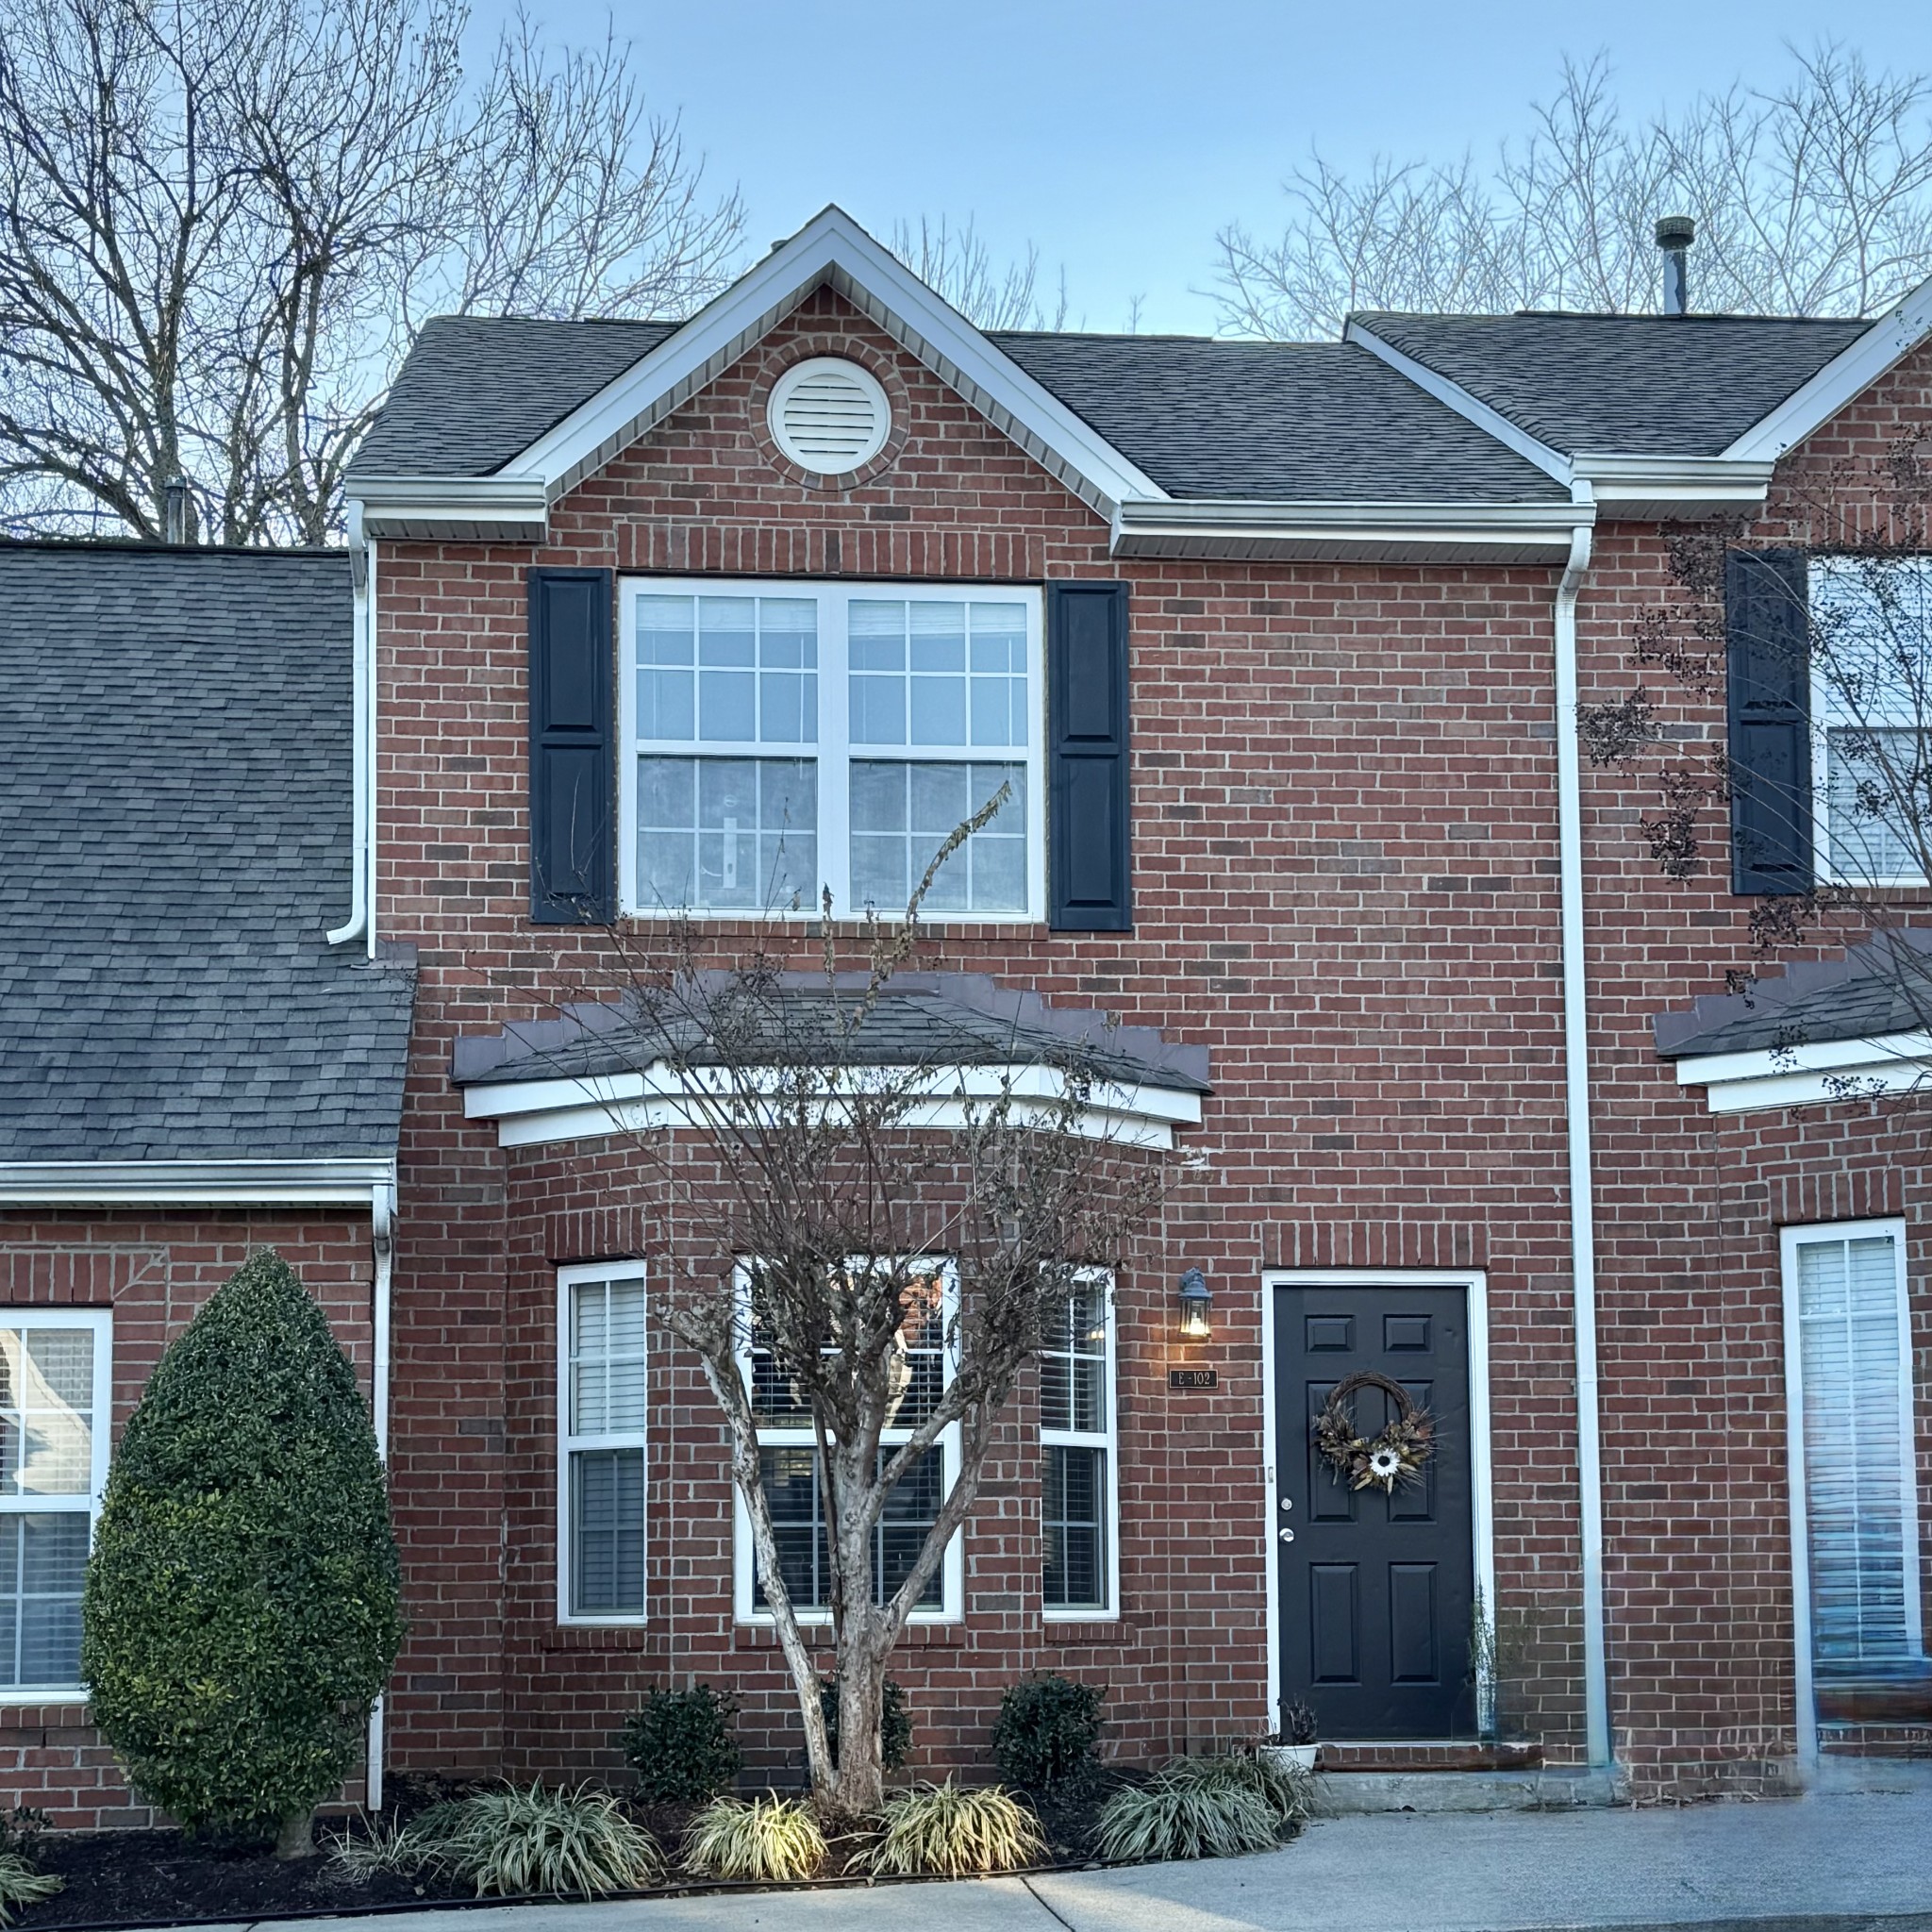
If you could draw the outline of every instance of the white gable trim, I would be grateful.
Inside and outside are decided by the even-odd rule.
[[[1774,460],[1840,412],[1932,332],[1932,278],[1910,292],[1761,421],[1722,453],[1728,459]]]
[[[506,475],[541,479],[551,502],[664,418],[731,365],[819,286],[830,286],[870,317],[1049,471],[1105,516],[1126,498],[1162,499],[1160,488],[1024,371],[840,209],[829,206],[660,344],[502,468]]]
[[[1932,1071],[1932,1033],[1919,1031],[1843,1041],[1796,1043],[1792,1046],[1684,1058],[1675,1063],[1678,1085],[1705,1087],[1708,1111],[1719,1114],[1896,1096],[1916,1090]]]

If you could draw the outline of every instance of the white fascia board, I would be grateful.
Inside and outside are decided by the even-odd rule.
[[[368,538],[416,541],[504,541],[541,542],[547,535],[549,496],[542,477],[526,474],[503,474],[481,477],[358,477],[349,507],[351,538],[358,550]]]
[[[1595,523],[1596,509],[1589,503],[1273,502],[1193,499],[1185,501],[1126,502],[1114,514],[1111,549],[1116,556],[1291,558],[1424,562],[1564,563],[1570,553],[1574,532]]]
[[[1790,1047],[1693,1057],[1675,1062],[1678,1085],[1704,1087],[1709,1112],[1733,1113],[1808,1104],[1827,1104],[1911,1091],[1924,1081],[1932,1065],[1932,1033],[1912,1032],[1846,1041],[1795,1043]]]
[[[0,1163],[0,1206],[197,1206],[370,1205],[373,1190],[395,1186],[396,1171],[392,1158],[340,1159]]]
[[[523,475],[541,476],[552,501],[663,418],[738,358],[819,286],[829,285],[861,309],[1104,515],[1126,497],[1160,498],[1160,488],[1008,358],[838,208],[829,206],[668,338],[505,466]]]
[[[1366,349],[1417,386],[1519,456],[1567,486],[1572,480],[1572,458],[1567,455],[1545,443],[1463,387],[1386,341],[1353,317],[1345,324],[1342,341]]]
[[[1726,458],[1774,460],[1844,408],[1932,332],[1932,277],[1907,294],[1768,415],[1739,438],[1723,454]]]
[[[1774,466],[1771,461],[1717,457],[1579,452],[1573,458],[1576,476],[1589,482],[1605,520],[1657,521],[1755,511],[1765,502]]]

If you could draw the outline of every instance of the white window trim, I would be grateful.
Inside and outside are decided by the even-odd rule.
[[[1932,721],[1907,707],[1894,715],[1878,707],[1863,718],[1840,717],[1817,651],[1812,651],[1809,667],[1809,708],[1811,748],[1812,838],[1815,871],[1821,882],[1851,885],[1874,890],[1924,888],[1929,882],[1922,874],[1869,874],[1846,872],[1837,862],[1831,830],[1829,801],[1829,738],[1834,729],[1918,729],[1932,734]],[[1807,569],[1807,610],[1814,608],[1821,575],[1828,574],[1836,559],[1829,555],[1809,558]],[[1902,560],[1916,562],[1922,570],[1932,575],[1932,555]]]
[[[1041,1604],[1042,1621],[1048,1624],[1081,1624],[1117,1621],[1121,1614],[1120,1566],[1120,1479],[1119,1465],[1116,1282],[1110,1269],[1084,1268],[1073,1271],[1073,1281],[1083,1284],[1099,1282],[1105,1285],[1105,1369],[1107,1398],[1107,1425],[1104,1432],[1049,1428],[1041,1422],[1041,1573],[1044,1568],[1044,1469],[1046,1449],[1058,1446],[1103,1449],[1106,1459],[1106,1490],[1104,1529],[1106,1540],[1106,1601],[1102,1607],[1053,1607]]]
[[[93,1333],[90,1490],[85,1497],[0,1496],[0,1514],[89,1513],[90,1549],[98,1520],[109,1465],[112,1426],[112,1311],[38,1305],[31,1307],[0,1308],[0,1328],[86,1328]],[[86,1701],[86,1687],[77,1683],[53,1686],[10,1686],[0,1688],[0,1707]]]
[[[774,1613],[756,1605],[756,1558],[748,1505],[734,1480],[734,1619],[737,1624],[771,1627],[776,1621]],[[910,1623],[946,1624],[963,1623],[964,1526],[950,1540],[941,1564],[941,1600],[939,1609],[913,1609]],[[956,1368],[958,1278],[956,1260],[919,1257],[901,1263],[908,1270],[934,1266],[942,1277],[941,1308],[948,1338],[944,1353],[944,1376],[949,1385]],[[752,1385],[749,1307],[749,1275],[743,1263],[733,1272],[737,1306],[738,1362],[743,1385],[748,1392]],[[935,1445],[942,1451],[942,1497],[950,1495],[958,1478],[961,1445],[959,1425],[956,1422],[941,1431]],[[815,1445],[812,1429],[758,1425],[758,1449]],[[794,1607],[795,1619],[803,1626],[830,1624],[830,1610]],[[888,1429],[881,1435],[882,1447],[906,1440],[910,1429]]]
[[[1807,1485],[1804,1435],[1804,1395],[1798,1250],[1805,1245],[1881,1238],[1892,1241],[1901,1340],[1899,1371],[1902,1483],[1902,1541],[1907,1643],[1923,1648],[1923,1580],[1919,1522],[1912,1328],[1907,1272],[1906,1224],[1902,1217],[1873,1220],[1789,1225],[1780,1230],[1787,1407],[1788,1488],[1790,1501],[1797,1754],[1801,1768],[1815,1769],[1820,1757],[1812,1637]]]
[[[817,742],[813,744],[708,745],[695,741],[679,756],[817,760],[819,886],[830,886],[837,917],[859,918],[850,888],[849,781],[830,787],[825,774],[834,766],[848,770],[852,759],[846,609],[854,600],[884,597],[911,602],[1000,601],[1024,603],[1027,613],[1027,743],[1022,755],[1010,747],[933,747],[930,754],[958,762],[1025,764],[1027,905],[1024,910],[932,912],[925,923],[936,924],[1040,924],[1046,920],[1045,678],[1043,594],[1037,586],[1000,583],[735,577],[659,577],[627,575],[619,578],[619,882],[621,913],[633,918],[676,918],[678,909],[640,904],[637,856],[637,594],[812,598],[819,606]],[[821,917],[817,901],[797,909],[693,911],[690,917],[711,922],[768,917],[807,922]],[[924,754],[909,746],[861,746],[857,757],[917,762]],[[837,611],[837,625],[826,623],[826,612]]]
[[[556,1550],[557,1620],[559,1625],[580,1627],[641,1627],[649,1622],[650,1601],[648,1549],[651,1492],[648,1430],[650,1354],[649,1314],[645,1325],[646,1417],[644,1425],[633,1432],[577,1435],[569,1432],[572,1356],[571,1290],[580,1283],[646,1279],[645,1263],[636,1259],[600,1263],[571,1264],[557,1269]],[[644,1457],[644,1501],[647,1558],[642,1609],[635,1614],[584,1614],[572,1611],[570,1457],[575,1451],[638,1447]]]

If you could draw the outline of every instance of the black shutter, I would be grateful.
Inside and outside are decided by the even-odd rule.
[[[1732,551],[1726,564],[1728,756],[1731,805],[1732,890],[1740,894],[1791,894],[1808,891],[1813,883],[1809,635],[1805,553],[1792,550]]]
[[[1056,930],[1125,931],[1131,928],[1129,810],[1128,587],[1125,583],[1074,581],[1047,586],[1049,805],[1049,924]]]
[[[615,918],[613,855],[615,748],[613,741],[612,573],[596,569],[535,569],[529,575],[529,646],[531,917],[538,924],[605,924]]]

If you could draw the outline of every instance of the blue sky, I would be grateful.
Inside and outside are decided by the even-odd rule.
[[[1527,103],[1551,95],[1563,56],[1608,52],[1623,99],[1634,109],[1684,102],[1705,86],[1774,84],[1790,70],[1784,42],[1808,45],[1823,28],[1894,68],[1932,69],[1932,8],[1905,0],[1836,0],[1828,8],[1783,0],[1618,0],[1617,6],[1288,4],[1288,0],[1214,0],[1210,5],[1086,0],[645,0],[616,13],[656,107],[676,109],[717,180],[737,180],[747,201],[756,253],[834,200],[877,233],[901,216],[973,216],[996,252],[1017,254],[1032,240],[1048,264],[1064,264],[1074,317],[1092,328],[1123,327],[1137,295],[1145,330],[1211,332],[1215,230],[1234,218],[1258,228],[1278,223],[1281,177],[1316,144],[1333,161],[1484,153],[1528,124]],[[552,38],[600,40],[611,9],[605,0],[550,0],[532,9]],[[491,34],[514,0],[478,0],[473,32]]]

